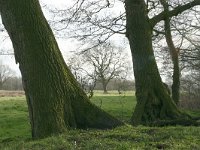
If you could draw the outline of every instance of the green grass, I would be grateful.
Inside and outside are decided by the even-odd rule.
[[[96,96],[92,98],[91,101],[95,104],[109,113],[114,116],[124,121],[129,122],[133,110],[135,105],[136,105],[136,101],[134,96],[101,96]]]
[[[54,136],[40,140],[31,140],[30,129],[28,118],[28,114],[26,102],[24,97],[15,97],[17,98],[9,97],[0,98],[0,150],[80,150],[127,150],[144,150],[142,149],[151,150],[157,149],[186,150],[200,150],[200,127],[195,127],[191,126],[187,127],[179,126],[157,127],[147,127],[143,126],[133,127],[128,125],[110,130],[96,130],[92,129],[84,130],[71,130],[63,134],[56,136]],[[118,96],[110,94],[105,96],[99,94],[99,95],[94,97],[91,101],[106,111],[120,119],[124,121],[128,122],[131,116],[132,110],[136,103],[134,95],[124,96]],[[186,111],[195,116],[200,116],[200,111],[196,112]]]
[[[25,98],[17,97],[2,97],[4,98],[0,98],[0,141],[7,141],[11,140],[15,138],[26,138],[30,137],[30,129],[28,121],[28,112],[25,100]]]

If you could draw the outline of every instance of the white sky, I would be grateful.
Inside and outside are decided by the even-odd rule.
[[[70,57],[66,54],[69,54],[65,51],[72,51],[76,49],[75,42],[70,41],[72,40],[58,39],[57,37],[57,40],[59,47],[63,54],[63,55],[65,58]],[[4,62],[2,63],[8,65],[15,71],[18,76],[20,76],[20,72],[18,66],[15,62],[14,56],[12,56],[0,55],[0,61]],[[42,6],[44,5],[53,6],[59,8],[64,8],[68,4],[74,1],[70,0],[56,0],[58,1],[52,0],[40,0]],[[12,46],[12,44],[7,34],[0,36],[0,50],[2,50],[9,51],[13,49]],[[45,14],[45,15],[48,20],[48,14]],[[5,38],[6,36],[6,40]],[[11,52],[12,54],[12,51]]]
[[[60,49],[65,59],[65,60],[70,57],[69,51],[75,51],[77,47],[77,42],[70,40],[65,39],[57,38],[57,41]],[[50,7],[54,7],[62,9],[68,8],[67,7],[76,1],[72,0],[40,0],[42,6],[44,6],[46,5]],[[0,55],[0,61],[1,61],[5,64],[9,65],[17,74],[19,76],[20,76],[20,72],[18,68],[18,65],[15,64],[15,61],[14,56],[10,56]],[[3,34],[0,34],[0,35],[0,53],[2,49],[7,51],[8,50],[12,49],[12,45],[9,39],[8,35],[1,36]],[[119,5],[117,2],[117,11],[123,11],[123,7],[120,2]],[[115,39],[116,43],[120,43],[117,41],[124,41],[122,40],[118,40],[122,38],[118,36],[115,36]],[[45,15],[48,21],[48,17],[50,17],[50,16],[46,11],[46,13],[44,12]],[[130,52],[129,48],[127,48],[127,52],[129,52],[129,56],[130,56]],[[5,36],[7,36],[6,40],[2,40],[5,39]],[[161,66],[159,63],[157,64],[160,66]],[[0,21],[1,23],[1,19],[0,17]],[[105,2],[107,1],[105,0],[104,0]]]
[[[75,51],[77,47],[76,48],[77,43],[74,41],[65,39],[57,38],[56,38],[60,49],[65,59],[65,60],[70,57],[70,51]],[[50,7],[52,7],[50,6],[63,9],[65,8],[74,2],[73,0],[56,0],[58,1],[52,0],[40,0],[41,6],[45,6],[46,5]],[[15,62],[14,56],[10,56],[0,55],[0,61],[2,61],[4,65],[5,64],[9,65],[16,73],[19,77],[20,76],[20,72],[18,66]],[[0,36],[0,52],[3,48],[3,50],[9,50],[13,49],[12,46],[11,42],[7,34],[3,36],[4,37]],[[49,14],[44,11],[45,16],[47,19],[48,21]],[[4,36],[8,37],[2,43],[2,39],[6,38]],[[117,40],[119,37],[116,36]],[[119,8],[120,10],[120,7]]]

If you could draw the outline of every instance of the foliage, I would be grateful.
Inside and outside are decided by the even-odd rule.
[[[178,126],[159,127],[143,127],[145,126],[132,127],[128,125],[110,130],[96,130],[92,129],[82,130],[70,130],[65,133],[58,136],[54,136],[40,140],[31,140],[30,129],[28,122],[27,109],[26,103],[24,97],[18,97],[14,98],[9,97],[0,98],[0,149],[3,150],[59,150],[67,150],[72,149],[76,150],[81,149],[85,150],[94,149],[108,150],[111,149],[121,150],[122,149],[164,149],[193,149],[195,150],[200,149],[200,141],[199,137],[200,133],[200,127],[195,127],[191,126],[187,127]],[[126,121],[129,119],[132,112],[132,106],[135,105],[135,99],[133,99],[133,93],[128,93],[129,96],[119,96],[115,93],[104,96],[98,92],[91,101],[99,106],[100,101],[102,101],[101,107],[115,116]],[[188,112],[194,116],[200,116],[200,111],[198,112]],[[119,102],[123,100],[124,102],[124,111]],[[120,112],[124,112],[124,114],[123,118]]]

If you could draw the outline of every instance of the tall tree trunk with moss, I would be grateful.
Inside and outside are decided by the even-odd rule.
[[[157,121],[167,119],[167,120],[176,119],[183,115],[178,109],[163,84],[161,79],[155,59],[152,46],[152,26],[149,18],[148,17],[146,8],[144,0],[125,0],[126,15],[127,23],[126,28],[127,26],[127,37],[129,41],[132,54],[133,61],[134,73],[136,85],[136,94],[137,102],[132,118],[132,123],[136,125],[139,124],[148,124]]]
[[[8,32],[13,44],[16,62],[19,66],[22,75],[24,88],[28,105],[30,119],[32,130],[32,136],[35,138],[40,138],[63,132],[68,128],[72,127],[77,128],[110,128],[124,124],[119,121],[90,103],[84,91],[81,89],[68,68],[65,63],[53,34],[43,14],[38,0],[19,0],[15,1],[11,0],[0,0],[0,10],[4,26]]]

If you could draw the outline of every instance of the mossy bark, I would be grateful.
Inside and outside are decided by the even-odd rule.
[[[136,88],[136,93],[137,103],[131,120],[133,124],[148,124],[159,120],[170,119],[175,119],[181,117],[182,113],[178,109],[175,104],[172,100],[170,96],[162,82],[155,59],[152,46],[152,27],[148,17],[146,8],[144,0],[134,0],[136,1],[129,0],[125,0],[126,15],[127,23],[126,28],[127,26],[127,37],[129,41],[132,54],[134,71],[135,80]]]
[[[124,124],[90,103],[85,93],[80,87],[68,68],[65,63],[52,32],[43,14],[38,0],[19,0],[15,1],[11,0],[0,0],[0,8],[3,24],[8,32],[13,44],[16,62],[19,66],[22,76],[24,88],[28,105],[30,119],[32,131],[32,136],[35,138],[40,138],[63,132],[68,128],[72,127],[75,128],[88,128],[92,127],[97,128],[111,128]]]

